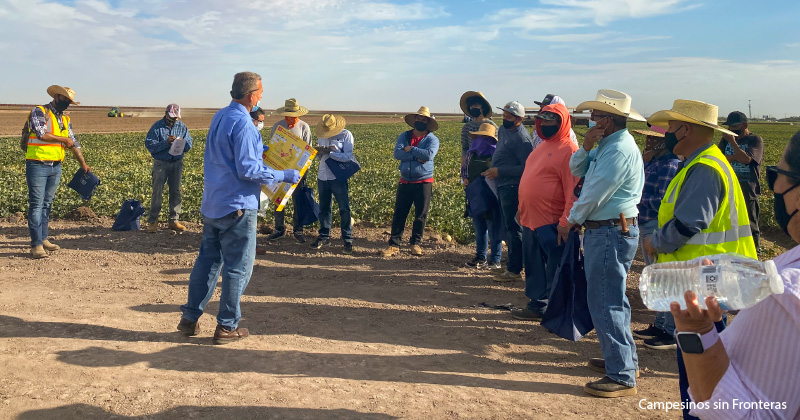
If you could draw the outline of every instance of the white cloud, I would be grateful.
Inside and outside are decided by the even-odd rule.
[[[97,12],[106,15],[115,16],[134,17],[137,13],[137,11],[130,9],[112,9],[109,4],[104,1],[98,0],[79,0],[76,4],[88,7]]]

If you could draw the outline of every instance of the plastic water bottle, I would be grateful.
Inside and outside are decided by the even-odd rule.
[[[653,264],[645,267],[640,278],[639,288],[643,302],[649,310],[669,312],[672,301],[679,302],[682,309],[686,309],[684,294],[686,290],[692,290],[697,294],[700,307],[706,310],[705,297],[715,296],[723,310],[738,310],[753,306],[773,293],[780,294],[784,292],[784,284],[773,261],[760,261],[733,253],[699,257],[688,261],[669,262]]]

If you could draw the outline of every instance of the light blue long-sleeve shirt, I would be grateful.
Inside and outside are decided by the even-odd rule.
[[[572,174],[577,177],[585,177],[581,195],[575,202],[568,218],[568,222],[581,224],[587,220],[600,220],[617,219],[622,212],[627,219],[638,215],[637,205],[640,201],[644,182],[644,173],[641,153],[633,137],[627,130],[622,129],[599,141],[596,149],[588,152],[581,146],[572,156],[569,163]]]
[[[204,188],[201,209],[203,215],[210,218],[219,218],[241,209],[258,209],[261,185],[282,182],[284,178],[282,171],[271,169],[262,162],[263,145],[261,136],[245,107],[233,100],[230,105],[217,112],[213,117],[207,137],[204,158]]]
[[[353,151],[354,147],[354,138],[352,134],[349,130],[343,129],[340,133],[328,138],[318,138],[318,146],[334,146],[336,150],[329,153],[322,154],[319,165],[318,176],[319,180],[327,181],[336,180],[335,176],[330,170],[326,162],[328,158],[341,162],[345,162],[356,161]]]

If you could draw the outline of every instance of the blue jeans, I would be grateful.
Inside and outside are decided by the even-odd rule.
[[[566,244],[557,245],[557,233],[554,226],[550,225],[541,227],[533,230],[523,226],[522,236],[523,250],[523,258],[525,270],[525,294],[530,300],[526,308],[544,315],[548,303],[552,285],[556,272],[560,265]],[[549,240],[539,235],[540,229],[550,229],[556,233]]]
[[[508,253],[507,270],[515,274],[520,273],[523,267],[522,262],[522,229],[516,218],[519,203],[518,198],[518,185],[505,186],[497,187],[498,198],[500,203],[502,220],[506,233],[506,242],[508,249]]]
[[[339,210],[341,221],[341,237],[345,243],[352,243],[352,222],[350,205],[349,200],[348,181],[340,182],[336,180],[324,181],[326,180],[318,180],[320,214],[319,215],[320,225],[319,234],[319,238],[329,238],[332,224],[332,196],[336,200]]]
[[[643,223],[639,225],[640,233],[640,245],[641,251],[645,265],[650,265],[656,261],[644,251],[644,244],[646,239],[652,235],[654,231],[658,229],[658,220],[654,219]],[[674,332],[675,328],[674,319],[670,312],[657,312],[653,323],[655,327],[665,332],[671,336]]]
[[[584,237],[585,267],[587,282],[588,305],[601,347],[606,367],[606,375],[616,382],[635,387],[635,374],[638,364],[638,358],[634,341],[630,328],[631,309],[626,293],[626,279],[637,249],[639,233],[638,226],[629,226],[629,236],[623,235],[619,226],[602,226],[596,229],[586,229]]]
[[[182,200],[181,191],[181,181],[183,169],[183,159],[172,161],[166,161],[154,159],[152,171],[152,194],[150,210],[147,222],[150,224],[157,222],[162,206],[164,185],[167,184],[169,189],[169,221],[178,221],[181,210],[181,204]]]
[[[257,218],[257,209],[245,209],[239,217],[237,212],[218,218],[203,217],[203,235],[199,253],[189,279],[188,301],[180,307],[184,318],[196,322],[203,313],[204,309],[214,292],[220,273],[222,277],[221,295],[217,323],[228,329],[236,329],[241,318],[240,299],[251,277],[255,257]]]
[[[56,163],[52,166],[44,164],[40,161],[28,160],[26,163],[26,178],[28,190],[29,205],[28,216],[28,224],[31,240],[31,247],[42,245],[44,240],[48,238],[48,228],[51,209],[55,194],[61,179],[62,166],[60,162]]]
[[[493,237],[498,235],[489,234],[494,231],[494,219],[492,218],[488,219],[482,216],[472,217],[476,235],[476,257],[485,260],[487,259],[487,249],[491,238],[491,253],[488,258],[489,261],[493,263],[499,263],[501,259],[502,249],[502,241],[498,238]]]

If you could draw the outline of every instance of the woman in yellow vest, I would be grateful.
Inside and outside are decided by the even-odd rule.
[[[54,251],[61,248],[48,240],[48,228],[50,211],[55,194],[61,178],[61,163],[65,156],[65,149],[70,149],[84,171],[88,172],[92,169],[87,165],[80,151],[80,145],[72,130],[69,116],[62,114],[71,104],[80,105],[74,101],[75,93],[72,89],[52,84],[46,91],[54,99],[49,104],[35,107],[31,112],[28,123],[30,130],[26,153],[26,177],[29,199],[28,223],[31,239],[31,257],[36,258],[44,258],[48,256],[47,251]]]

